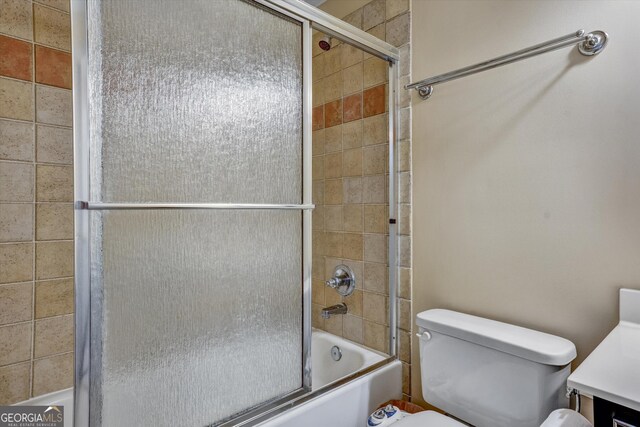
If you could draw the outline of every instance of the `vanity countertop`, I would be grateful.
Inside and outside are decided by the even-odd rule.
[[[570,376],[567,382],[568,387],[577,390],[584,395],[594,396],[640,411],[640,290],[620,289],[620,322],[598,346]]]

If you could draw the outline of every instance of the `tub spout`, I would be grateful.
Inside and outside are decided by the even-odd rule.
[[[329,319],[332,315],[341,314],[346,314],[347,312],[347,305],[343,303],[341,303],[328,307],[323,308],[321,314],[324,319]]]

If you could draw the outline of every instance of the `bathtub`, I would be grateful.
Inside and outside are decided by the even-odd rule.
[[[401,398],[401,363],[396,360],[324,394],[312,395],[306,402],[260,424],[261,427],[327,427],[352,427],[365,426],[368,415],[380,404],[388,400]],[[312,336],[312,383],[314,392],[329,384],[382,361],[387,357],[383,354],[323,331],[314,330]],[[69,388],[27,400],[15,405],[53,405],[64,406],[65,427],[73,427],[73,389]],[[338,361],[332,359],[331,350],[334,345],[340,347],[341,357]]]

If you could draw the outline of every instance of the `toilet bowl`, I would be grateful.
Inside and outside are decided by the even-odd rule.
[[[449,417],[433,411],[428,411],[408,416],[393,424],[398,427],[462,427],[466,425],[456,419],[477,427],[539,427],[545,423],[553,411],[568,407],[569,402],[566,392],[566,380],[570,373],[570,363],[577,356],[574,344],[563,338],[521,327],[449,310],[435,309],[419,313],[416,319],[418,330],[422,390],[425,401],[455,418]],[[563,424],[571,421],[574,416],[566,415],[550,421],[544,427],[568,426],[586,426],[579,424]]]

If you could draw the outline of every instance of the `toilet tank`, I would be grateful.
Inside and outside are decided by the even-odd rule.
[[[566,395],[566,380],[570,373],[570,363],[576,356],[576,349],[573,343],[565,339],[533,330],[449,310],[435,309],[422,312],[417,315],[422,386],[423,398],[430,404],[463,421],[478,427],[538,427],[554,409],[569,407]]]

